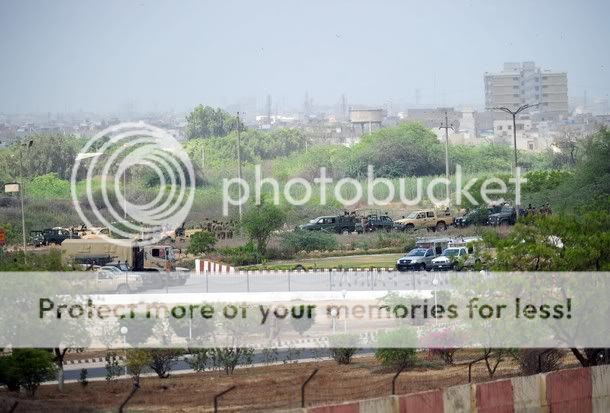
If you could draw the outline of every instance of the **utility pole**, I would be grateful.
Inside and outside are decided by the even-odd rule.
[[[238,170],[238,176],[239,182],[238,189],[239,199],[238,208],[240,221],[241,223],[242,217],[242,174],[241,151],[241,129],[240,114],[241,113],[237,112],[237,148]]]
[[[521,106],[514,111],[509,108],[505,107],[494,107],[490,109],[502,111],[511,115],[513,122],[514,159],[513,170],[513,175],[514,177],[517,173],[518,162],[517,145],[516,116],[520,113],[530,108],[539,106],[539,103],[535,104],[526,104]],[[516,201],[515,206],[516,216],[519,217],[519,205]]]
[[[442,121],[440,127],[439,125],[439,129],[445,129],[445,164],[447,184],[446,192],[447,194],[447,198],[450,203],[450,192],[449,169],[449,165],[448,142],[448,130],[451,129],[455,132],[454,128],[453,123],[450,124],[448,120],[448,111],[445,107],[444,111],[445,119],[444,124]]]
[[[23,148],[27,146],[28,150],[32,146],[33,142],[31,139],[28,143],[24,143],[20,144],[19,158],[20,168],[20,180],[19,187],[21,210],[22,232],[22,237],[24,256],[24,262],[26,259],[26,231],[25,226],[24,203],[24,198],[23,194],[24,190],[23,165]]]

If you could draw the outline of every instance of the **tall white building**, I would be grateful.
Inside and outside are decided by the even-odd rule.
[[[505,63],[502,71],[497,73],[486,73],[484,77],[485,87],[485,99],[486,107],[504,107],[515,109],[526,103],[533,104],[539,103],[537,110],[545,121],[551,118],[559,118],[568,114],[568,98],[567,73],[539,69],[533,61],[519,63]]]

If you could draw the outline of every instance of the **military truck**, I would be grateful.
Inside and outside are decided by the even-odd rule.
[[[323,216],[312,219],[308,223],[298,226],[296,229],[312,231],[324,231],[345,234],[354,232],[363,233],[364,229],[359,219],[355,215],[349,214],[343,214],[345,215]]]
[[[435,231],[442,231],[446,230],[448,226],[453,224],[454,219],[449,208],[441,211],[433,209],[428,209],[426,210],[420,210],[411,212],[404,218],[395,221],[394,228],[400,231],[410,231],[418,229],[425,229]]]
[[[87,265],[106,265],[114,262],[119,263],[126,263],[130,270],[144,273],[149,272],[150,277],[144,277],[144,284],[149,287],[158,286],[162,284],[179,285],[185,284],[189,273],[175,272],[175,255],[172,247],[167,245],[153,245],[140,247],[134,241],[126,240],[117,240],[113,242],[103,239],[67,239],[61,243],[62,256],[65,262],[74,262]],[[156,277],[154,273],[163,273]]]

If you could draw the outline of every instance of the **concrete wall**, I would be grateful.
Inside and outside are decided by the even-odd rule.
[[[566,369],[544,374],[518,377],[477,384],[468,384],[424,392],[344,403],[330,406],[320,406],[303,409],[281,410],[281,412],[334,413],[466,413],[500,412],[531,413],[554,412],[591,412],[595,413],[610,412],[610,365],[588,368]]]

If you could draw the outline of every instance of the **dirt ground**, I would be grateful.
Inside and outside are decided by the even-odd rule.
[[[290,364],[237,369],[231,377],[219,371],[171,376],[166,379],[142,378],[140,389],[126,407],[128,411],[181,412],[213,412],[213,396],[234,385],[235,389],[223,396],[218,403],[222,412],[261,412],[281,408],[300,407],[300,386],[315,369],[320,369],[306,387],[306,406],[320,405],[352,400],[390,395],[393,371],[381,367],[372,356],[355,357],[352,365],[338,365],[333,361]],[[67,384],[63,393],[59,393],[55,385],[41,386],[35,400],[20,398],[16,413],[42,411],[46,413],[59,412],[116,411],[131,389],[131,383],[128,379],[109,382],[92,382],[84,389],[78,384]],[[403,394],[468,383],[468,361],[473,360],[480,353],[472,351],[463,351],[456,356],[456,365],[447,368],[438,362],[424,362],[429,367],[420,367],[402,372],[397,381],[396,394]],[[493,379],[509,377],[520,374],[515,362],[510,359],[500,365]],[[473,366],[473,382],[490,381],[483,362]],[[11,405],[14,394],[0,393],[0,411]],[[568,353],[562,361],[563,367],[574,367],[577,363]]]

